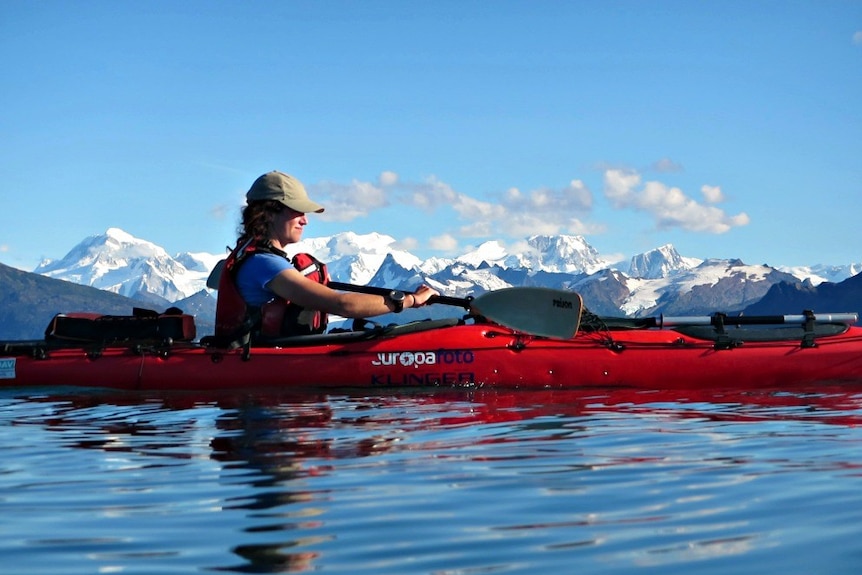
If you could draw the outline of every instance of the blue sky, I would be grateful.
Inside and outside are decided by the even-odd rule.
[[[269,2],[69,2],[8,0],[0,4],[0,159],[0,262],[30,270],[44,257],[59,258],[83,238],[116,226],[169,250],[221,252],[233,240],[244,193],[257,175],[276,168],[299,177],[328,211],[311,217],[307,238],[345,231],[386,233],[420,257],[455,255],[492,238],[513,245],[534,233],[581,234],[603,254],[625,257],[671,242],[684,256],[732,258],[774,265],[862,262],[859,224],[862,213],[862,1],[822,0],[807,2],[777,1]]]

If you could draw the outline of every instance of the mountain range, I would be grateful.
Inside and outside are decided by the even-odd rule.
[[[347,232],[328,237],[310,238],[294,245],[294,252],[305,251],[326,262],[334,281],[409,289],[424,281],[446,295],[463,296],[511,286],[540,286],[579,291],[588,310],[606,316],[702,315],[714,312],[801,313],[801,308],[832,312],[862,311],[862,264],[784,268],[749,264],[733,259],[700,259],[681,256],[670,243],[638,255],[625,262],[607,260],[580,235],[530,236],[514,251],[493,240],[460,257],[421,259],[396,247],[393,237],[375,233],[362,235]],[[113,227],[104,233],[85,238],[61,259],[44,261],[30,273],[2,266],[1,338],[38,338],[51,316],[60,311],[99,311],[103,313],[129,313],[132,306],[162,309],[174,305],[196,316],[199,334],[211,333],[214,318],[216,294],[205,287],[209,272],[225,254],[182,253],[171,256],[163,248]],[[411,315],[439,317],[464,311],[431,305],[421,310],[408,310],[399,320],[411,319]],[[91,304],[79,289],[84,286],[95,288]],[[55,295],[38,298],[31,294],[49,292]],[[71,301],[59,295],[75,292]],[[51,285],[44,283],[49,278],[62,281]],[[127,306],[125,312],[114,311],[116,306]],[[106,292],[118,299],[102,299]]]

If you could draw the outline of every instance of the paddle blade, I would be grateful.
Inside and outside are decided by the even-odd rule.
[[[537,287],[512,287],[488,292],[477,297],[471,305],[473,310],[491,321],[518,331],[530,334],[561,339],[572,339],[578,330],[583,305],[581,296],[575,292]]]

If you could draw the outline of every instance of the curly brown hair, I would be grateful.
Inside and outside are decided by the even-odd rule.
[[[275,218],[286,206],[275,200],[261,200],[251,202],[242,209],[242,220],[238,232],[240,239],[248,239],[253,238],[257,240],[265,240],[269,238],[272,223]]]

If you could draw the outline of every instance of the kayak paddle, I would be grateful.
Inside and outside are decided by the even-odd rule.
[[[517,331],[533,335],[562,339],[571,339],[578,330],[583,306],[581,296],[574,292],[538,287],[510,287],[483,293],[476,297],[460,298],[448,296],[433,296],[428,300],[428,304],[440,304],[462,307],[493,322]],[[387,288],[349,284],[338,282],[330,282],[326,284],[333,289],[386,296],[393,290]]]

